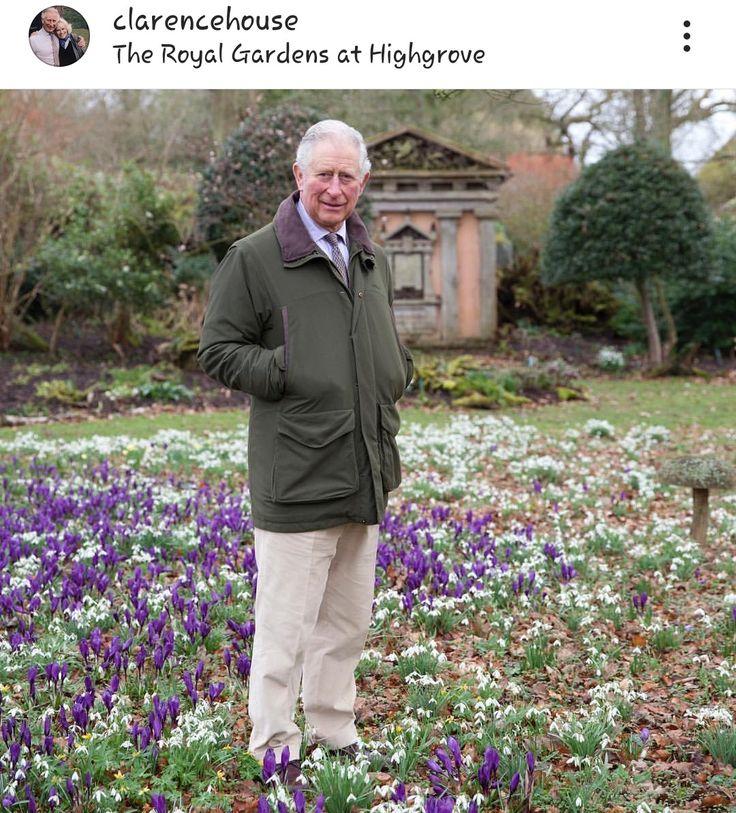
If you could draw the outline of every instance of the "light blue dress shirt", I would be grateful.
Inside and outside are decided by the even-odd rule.
[[[330,244],[325,238],[326,235],[330,234],[329,230],[317,224],[308,213],[301,200],[297,200],[297,210],[310,236],[314,241],[320,250],[331,260],[332,258],[332,250]],[[335,233],[338,237],[338,245],[344,259],[346,267],[348,267],[349,259],[349,253],[347,244],[346,229],[345,221],[343,222],[339,230]]]

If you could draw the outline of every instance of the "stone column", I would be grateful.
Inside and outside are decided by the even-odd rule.
[[[459,212],[447,212],[437,211],[439,228],[441,256],[442,297],[440,318],[441,340],[450,341],[458,337],[459,329],[458,285],[457,231]]]
[[[480,246],[480,319],[479,330],[481,339],[490,339],[496,336],[498,327],[496,245],[496,224],[490,217],[479,214]]]

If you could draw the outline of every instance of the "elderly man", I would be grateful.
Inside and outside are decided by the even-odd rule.
[[[60,19],[60,15],[56,7],[50,7],[41,12],[41,29],[31,33],[29,39],[32,50],[39,59],[47,64],[54,66],[59,66],[59,41],[55,31]]]
[[[312,741],[351,757],[359,750],[354,711],[356,692],[354,674],[370,624],[379,523],[384,513],[388,493],[398,486],[401,474],[396,439],[400,419],[395,405],[413,376],[412,356],[399,342],[391,309],[392,279],[384,252],[373,244],[354,208],[368,181],[370,165],[362,135],[341,121],[327,120],[310,127],[299,145],[293,170],[298,190],[281,203],[273,223],[232,245],[213,278],[198,355],[202,369],[225,386],[250,393],[249,471],[258,573],[249,706],[252,728],[250,751],[259,759],[271,747],[278,758],[287,746],[291,756],[299,755],[302,735],[293,718],[301,681],[304,712]],[[292,788],[301,783],[299,760],[291,760],[283,778]]]

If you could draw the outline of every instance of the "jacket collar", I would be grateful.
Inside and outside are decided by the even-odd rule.
[[[304,225],[296,207],[300,192],[296,191],[280,204],[273,222],[283,261],[287,263],[297,262],[315,253],[315,244]],[[359,216],[354,211],[346,221],[346,227],[349,247],[356,245],[366,254],[373,258],[375,254],[367,229]]]

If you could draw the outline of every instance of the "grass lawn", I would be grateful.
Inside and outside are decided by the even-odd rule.
[[[563,431],[570,425],[594,418],[608,421],[618,428],[624,429],[638,423],[656,423],[671,429],[698,428],[716,430],[736,429],[736,412],[734,408],[734,394],[736,387],[719,379],[703,379],[667,378],[650,380],[624,379],[593,379],[585,382],[585,388],[589,395],[589,401],[576,401],[532,410],[520,409],[510,411],[514,418],[533,425],[544,431],[555,433]]]
[[[656,423],[671,429],[696,429],[723,430],[736,429],[733,401],[735,387],[718,380],[671,378],[652,380],[624,379],[591,379],[583,382],[590,400],[568,402],[550,406],[501,410],[486,414],[511,416],[515,421],[532,425],[544,432],[558,435],[570,427],[593,418],[607,420],[617,428],[626,429],[638,423]],[[205,412],[165,412],[75,423],[64,422],[32,427],[0,429],[0,439],[11,439],[18,431],[32,431],[44,438],[70,439],[98,435],[106,436],[129,435],[133,437],[147,437],[163,429],[176,429],[192,431],[225,431],[234,429],[247,420],[247,414],[241,410]],[[418,407],[405,402],[402,411],[402,422],[435,425],[446,422],[451,413],[443,407]]]

